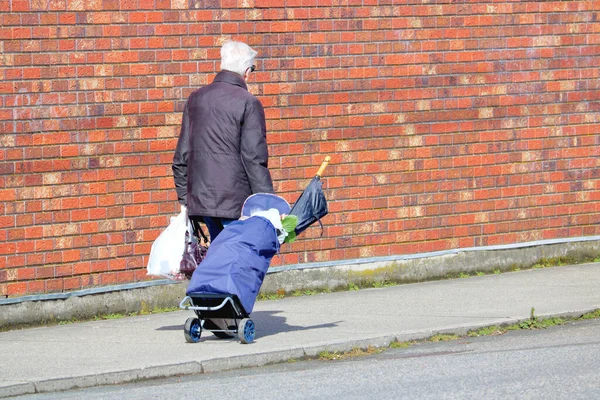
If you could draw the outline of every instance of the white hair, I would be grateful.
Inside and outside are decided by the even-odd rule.
[[[227,41],[221,48],[221,70],[227,70],[243,76],[248,68],[250,68],[254,63],[257,52],[244,43],[236,41]]]

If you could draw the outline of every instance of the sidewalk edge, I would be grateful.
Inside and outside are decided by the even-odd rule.
[[[169,364],[115,372],[52,379],[16,384],[0,388],[0,398],[31,394],[56,392],[107,385],[115,385],[147,380],[226,371],[244,368],[259,367],[271,364],[282,363],[292,359],[300,359],[308,357],[316,357],[320,353],[325,351],[334,352],[344,352],[359,348],[365,348],[369,346],[380,348],[385,348],[395,341],[403,342],[427,339],[437,334],[450,334],[465,335],[470,331],[494,325],[487,323],[472,323],[431,330],[408,332],[362,339],[338,341],[333,341],[329,343],[261,353],[212,359],[199,362],[195,361],[176,364]],[[542,314],[536,316],[543,318],[557,317],[562,318],[575,318],[600,309],[599,304],[597,307],[576,311]],[[529,318],[512,318],[508,317],[499,319],[498,325],[509,325],[519,323]]]

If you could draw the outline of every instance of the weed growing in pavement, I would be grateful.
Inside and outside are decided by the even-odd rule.
[[[301,291],[299,290],[292,293],[292,297],[308,296],[312,296],[320,293],[314,290],[307,290]]]
[[[581,319],[585,320],[592,319],[596,319],[600,318],[600,309],[593,311],[582,316]]]
[[[567,318],[553,317],[545,318],[541,318],[535,315],[535,310],[532,306],[530,316],[528,319],[515,324],[503,327],[495,326],[485,327],[474,331],[470,331],[467,336],[471,337],[495,335],[500,335],[509,331],[522,330],[545,329],[554,326],[564,325],[566,323],[581,320],[600,318],[600,309],[583,315],[579,317]]]
[[[124,317],[124,315],[119,313],[115,313],[113,314],[108,314],[101,316],[96,316],[95,315],[94,320],[109,320],[120,319]]]
[[[77,319],[73,318],[72,318],[68,320],[62,320],[58,322],[58,325],[65,325],[74,323],[78,322]]]
[[[382,288],[387,287],[393,285],[393,284],[386,280],[382,281],[375,281],[371,283],[371,286],[374,288]]]
[[[530,317],[526,320],[519,323],[503,327],[495,325],[481,328],[471,331],[464,335],[452,334],[436,334],[426,339],[403,342],[397,341],[392,342],[387,348],[377,348],[370,346],[366,349],[355,348],[350,351],[344,352],[336,352],[324,351],[317,354],[318,360],[333,361],[346,359],[374,354],[390,349],[406,349],[420,344],[453,341],[469,337],[492,336],[502,335],[510,331],[522,330],[545,329],[554,326],[562,325],[568,322],[600,318],[600,309],[585,314],[579,317],[567,318],[559,318],[555,317],[547,318],[541,318],[535,315],[535,310],[532,306]]]
[[[530,314],[530,318],[519,323],[511,326],[507,327],[507,330],[535,329],[544,329],[548,327],[553,326],[564,324],[564,320],[560,318],[555,318],[555,317],[543,319],[538,318],[535,314],[535,310],[532,306]]]
[[[459,337],[458,335],[454,334],[436,334],[428,339],[429,341],[434,342],[444,342],[458,339]]]
[[[259,292],[257,299],[258,301],[263,300],[278,300],[283,298],[286,297],[286,292],[284,289],[280,288],[274,293],[267,293]]]
[[[317,354],[317,358],[320,360],[325,360],[329,361],[334,360],[340,360],[357,357],[366,356],[383,352],[385,350],[382,348],[378,348],[373,346],[369,346],[365,349],[356,347],[349,351],[343,352],[337,352],[323,351]]]
[[[259,293],[258,298],[257,296],[257,301],[268,300],[277,300],[281,299],[285,297],[285,295]]]
[[[323,351],[324,352],[320,352],[317,354],[317,358],[320,360],[336,360],[341,358],[340,354],[339,352],[335,352]]]
[[[405,342],[401,342],[395,341],[391,343],[389,347],[394,349],[401,348],[408,348],[418,343],[415,341]]]
[[[355,291],[361,289],[354,283],[350,282],[348,285],[348,291]]]
[[[492,336],[501,335],[505,333],[506,333],[506,329],[498,327],[499,326],[493,325],[495,326],[492,326],[481,328],[475,331],[471,331],[467,333],[468,338],[469,337],[488,336]]]
[[[393,349],[404,348],[408,348],[422,343],[433,342],[447,341],[463,339],[467,337],[492,336],[503,335],[509,331],[522,330],[545,329],[554,326],[558,326],[570,322],[594,319],[600,319],[600,309],[590,312],[578,317],[561,318],[555,317],[545,318],[541,318],[535,315],[535,309],[532,307],[529,319],[522,322],[504,327],[494,325],[477,329],[478,330],[470,331],[465,335],[447,334],[437,334],[423,340],[407,342],[402,342],[394,341],[388,347]]]

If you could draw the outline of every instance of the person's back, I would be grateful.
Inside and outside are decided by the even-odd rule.
[[[195,91],[189,96],[183,115],[181,131],[173,162],[173,172],[179,201],[188,206],[188,214],[206,222],[212,238],[231,220],[239,218],[243,203],[250,194],[262,192],[273,193],[273,186],[269,171],[264,110],[259,100],[247,91],[245,80],[253,69],[255,52],[243,43],[229,42],[234,44],[233,48],[222,47],[222,71],[217,74],[213,83]],[[227,66],[236,72],[227,70]]]

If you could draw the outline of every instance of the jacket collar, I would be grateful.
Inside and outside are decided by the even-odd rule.
[[[226,70],[222,70],[215,76],[214,82],[223,82],[242,87],[243,89],[248,90],[244,79],[236,73]]]

